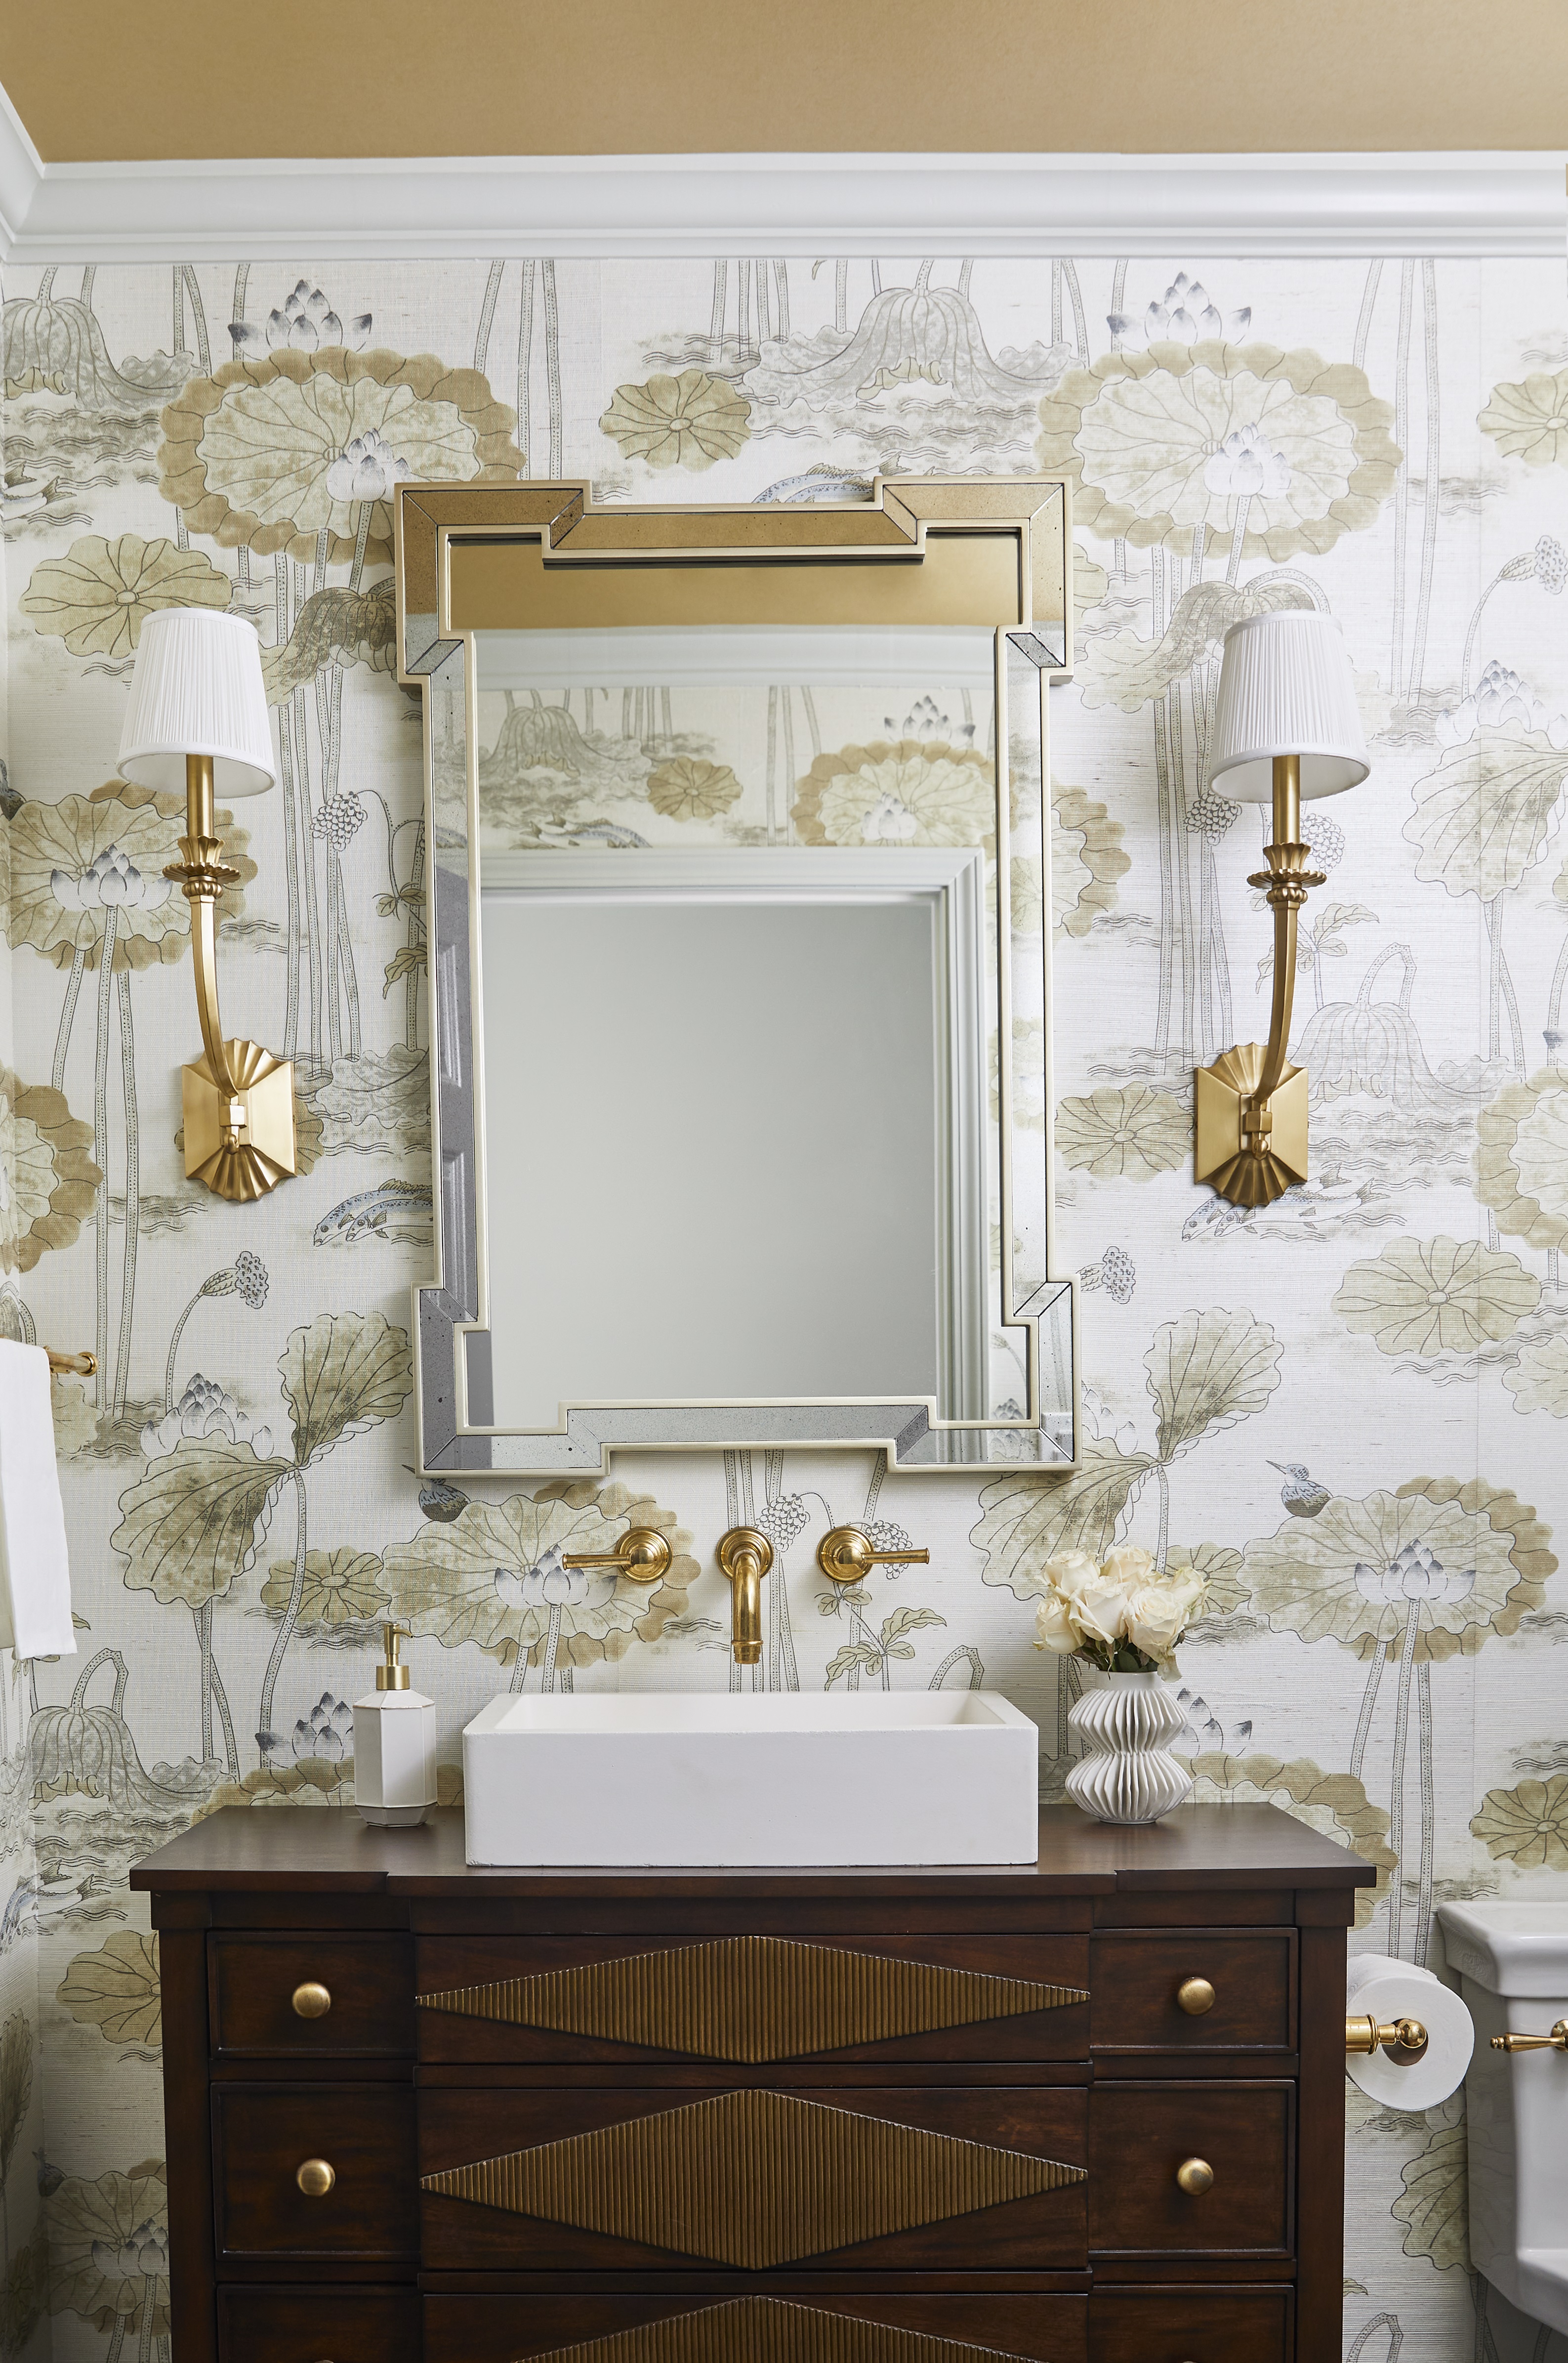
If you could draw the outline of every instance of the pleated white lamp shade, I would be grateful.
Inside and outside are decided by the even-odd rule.
[[[247,619],[219,611],[173,608],[149,615],[141,627],[118,761],[119,773],[137,785],[183,795],[187,753],[213,757],[215,793],[219,801],[262,793],[277,778],[257,630]]]
[[[1336,619],[1316,609],[1292,609],[1253,616],[1231,627],[1225,636],[1209,778],[1224,796],[1239,801],[1271,802],[1273,758],[1292,753],[1300,756],[1300,793],[1303,801],[1336,793],[1361,783],[1370,770],[1347,649]]]

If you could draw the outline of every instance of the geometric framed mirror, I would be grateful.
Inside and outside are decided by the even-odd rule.
[[[1076,1460],[1075,1291],[1052,1264],[1049,687],[1070,665],[1069,493],[1061,478],[878,479],[868,502],[595,509],[583,483],[400,484],[395,505],[400,678],[424,693],[432,1107],[438,1270],[414,1292],[421,1472],[597,1473],[614,1449],[879,1446],[899,1469],[1067,1468]]]

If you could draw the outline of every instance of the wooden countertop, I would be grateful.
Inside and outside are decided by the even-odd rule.
[[[475,1869],[464,1863],[464,1817],[458,1808],[437,1811],[417,1830],[373,1829],[351,1809],[298,1807],[228,1808],[196,1823],[130,1870],[131,1889],[154,1892],[310,1892],[427,1897],[581,1897],[598,1888],[623,1898],[807,1896],[813,1893],[898,1896],[959,1890],[977,1898],[1127,1892],[1346,1888],[1374,1884],[1375,1867],[1285,1812],[1266,1803],[1183,1806],[1153,1826],[1118,1827],[1093,1822],[1068,1803],[1041,1807],[1039,1858],[1034,1865],[770,1869]]]

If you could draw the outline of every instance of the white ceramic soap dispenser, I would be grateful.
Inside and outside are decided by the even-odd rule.
[[[416,1826],[436,1802],[436,1710],[432,1701],[411,1688],[409,1670],[399,1661],[399,1642],[406,1634],[390,1623],[383,1626],[385,1659],[377,1668],[375,1691],[354,1703],[356,1804],[366,1822],[378,1826]]]

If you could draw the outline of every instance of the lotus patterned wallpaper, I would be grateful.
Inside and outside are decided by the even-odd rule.
[[[1210,1611],[1183,1649],[1180,1677],[1201,1796],[1275,1799],[1378,1865],[1357,1944],[1426,1958],[1435,1896],[1522,1891],[1568,1873],[1568,1779],[1556,1539],[1568,1514],[1568,1071],[1562,1063],[1568,900],[1558,821],[1568,767],[1568,348],[1561,265],[1208,261],[515,263],[126,268],[10,274],[4,317],[8,859],[3,1315],[12,1333],[98,1351],[100,1380],[56,1387],[80,1628],[75,1659],[4,1667],[0,1942],[0,2348],[86,2358],[168,2357],[156,1948],[124,1881],[130,1859],[215,1806],[348,1803],[350,1699],[369,1682],[377,1616],[403,1615],[454,1768],[460,1724],[496,1688],[731,1682],[716,1535],[744,1515],[775,1537],[764,1685],[998,1684],[1041,1722],[1046,1790],[1063,1779],[1069,1673],[1032,1649],[1032,1596],[1051,1549],[1126,1536],[1208,1573]],[[891,1477],[872,1456],[626,1457],[605,1485],[423,1484],[414,1476],[407,1293],[431,1254],[420,733],[393,677],[388,493],[399,475],[583,474],[604,499],[856,498],[876,470],[1019,471],[1066,468],[1077,484],[1077,679],[1055,695],[1052,893],[1019,881],[1018,922],[1054,937],[1060,1266],[1079,1274],[1088,1442],[1071,1479]],[[1190,1067],[1265,1023],[1266,918],[1246,885],[1259,823],[1207,785],[1204,759],[1223,628],[1262,607],[1307,602],[1342,620],[1373,744],[1372,780],[1309,819],[1326,887],[1308,908],[1294,1053],[1313,1073],[1313,1179],[1264,1212],[1232,1210],[1189,1179]],[[185,1185],[176,1148],[178,1061],[196,1048],[184,904],[163,881],[179,815],[114,776],[127,679],[145,617],[194,601],[255,618],[280,732],[282,786],[222,821],[239,878],[223,913],[226,1020],[298,1059],[307,1172],[250,1210]],[[1462,2105],[1397,2116],[1352,2099],[1345,2353],[1377,2363],[1546,2353],[1467,2270]],[[498,716],[488,756],[542,843],[594,840],[575,740],[675,831],[752,792],[683,742],[679,694],[621,694],[591,713]],[[671,1532],[678,1556],[656,1602],[560,1564],[635,1517]],[[846,1515],[933,1551],[846,1597],[816,1580],[815,1538]],[[820,817],[846,801],[849,756],[795,729],[773,750],[778,796]],[[933,765],[917,752],[865,783],[856,824],[920,842]]]

